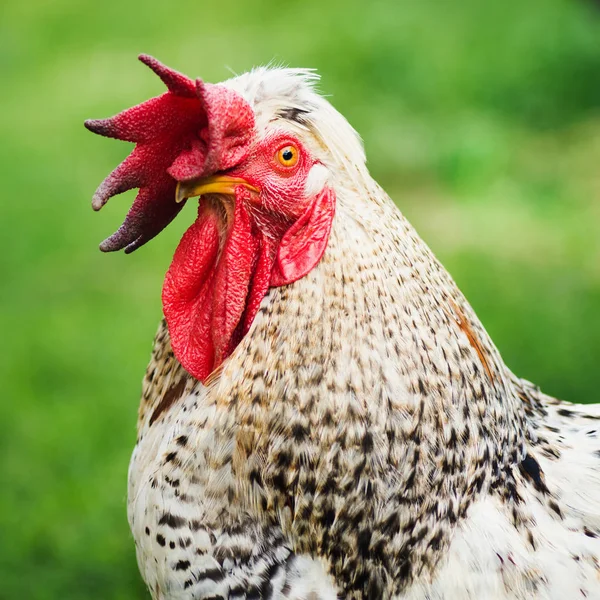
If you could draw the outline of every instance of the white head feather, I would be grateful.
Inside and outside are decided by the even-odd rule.
[[[360,137],[348,122],[315,88],[320,77],[313,69],[301,69],[260,67],[224,82],[226,86],[238,92],[254,110],[258,134],[261,138],[273,130],[284,129],[298,136],[311,152],[328,170],[338,181],[350,179],[356,185],[368,177],[365,154]],[[309,183],[313,188],[326,180],[322,169],[318,169],[310,175]]]

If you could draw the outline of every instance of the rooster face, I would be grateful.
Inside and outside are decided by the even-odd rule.
[[[236,186],[240,185],[251,193],[245,194],[249,209],[257,216],[261,215],[268,220],[268,214],[275,221],[269,225],[284,225],[287,221],[299,218],[305,210],[316,192],[315,185],[320,182],[322,190],[327,171],[320,162],[316,160],[297,138],[283,130],[272,132],[261,140],[257,140],[251,148],[248,158],[232,168],[207,177],[178,182],[176,195],[178,202],[193,196],[204,196],[208,194],[225,194],[234,197]]]
[[[246,335],[269,287],[289,284],[306,275],[316,266],[325,251],[334,216],[335,196],[328,182],[328,168],[299,137],[297,128],[271,123],[257,127],[255,111],[244,98],[230,87],[193,81],[144,55],[139,58],[161,77],[169,91],[107,120],[85,122],[89,129],[102,135],[137,142],[132,154],[99,186],[92,202],[95,209],[101,208],[111,196],[137,186],[139,193],[121,228],[100,246],[103,251],[133,251],[159,233],[177,214],[186,199],[199,196],[198,217],[182,238],[164,281],[162,300],[174,354],[189,373],[204,382]]]

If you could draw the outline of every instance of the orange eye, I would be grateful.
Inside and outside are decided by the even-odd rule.
[[[276,153],[276,157],[279,163],[283,166],[288,167],[292,167],[296,165],[298,161],[299,155],[298,149],[294,145],[289,145],[282,148]]]

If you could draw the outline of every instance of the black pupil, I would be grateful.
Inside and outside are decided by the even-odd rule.
[[[284,150],[282,154],[282,158],[286,161],[290,161],[292,160],[294,155],[292,150],[288,148],[289,149],[284,149]]]

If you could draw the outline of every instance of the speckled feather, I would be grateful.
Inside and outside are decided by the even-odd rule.
[[[404,599],[411,600],[600,598],[600,408],[567,404],[548,397],[508,370],[488,335],[451,278],[380,187],[369,177],[359,137],[328,102],[311,89],[315,76],[303,71],[260,69],[226,82],[253,107],[259,133],[282,127],[296,134],[327,168],[326,176],[309,185],[331,185],[337,196],[336,214],[326,253],[316,268],[294,284],[269,290],[247,335],[205,386],[188,375],[172,353],[166,324],[160,325],[144,382],[137,437],[129,473],[129,517],[141,571],[155,600],[275,599],[314,600]]]

